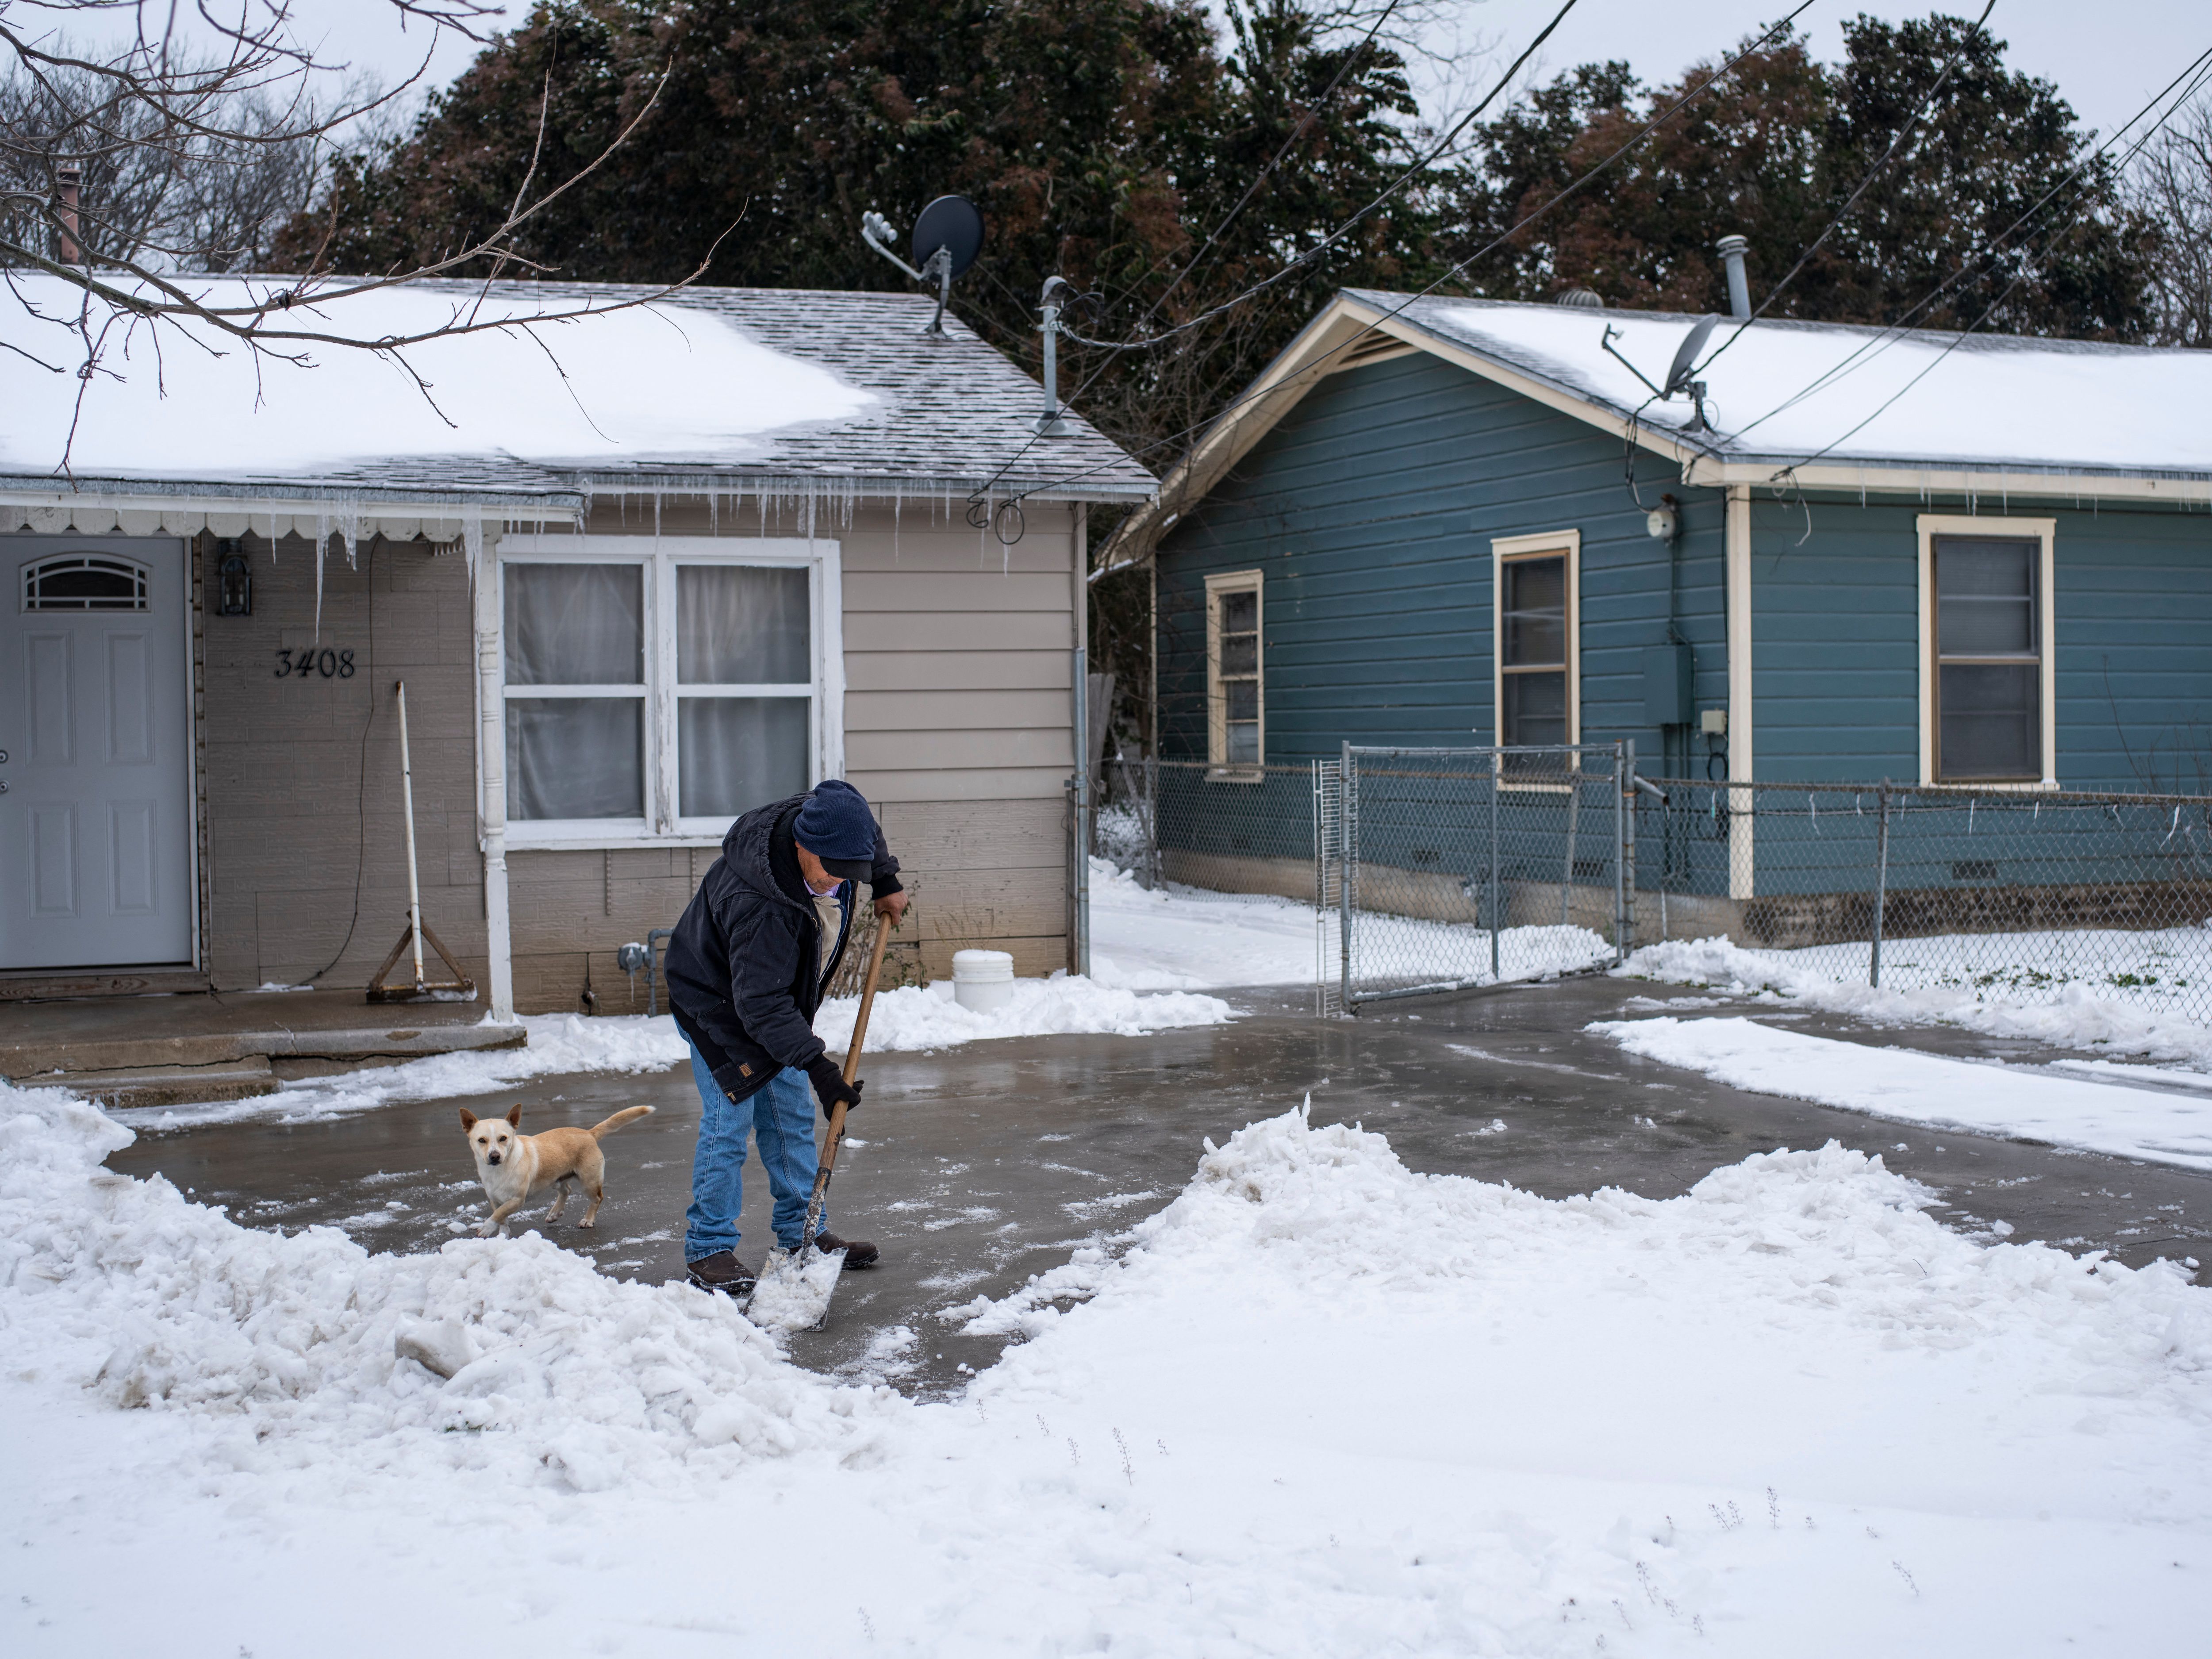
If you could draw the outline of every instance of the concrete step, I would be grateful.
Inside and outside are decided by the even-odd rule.
[[[35,1082],[42,1073],[122,1072],[169,1067],[205,1067],[258,1060],[264,1069],[270,1058],[283,1056],[343,1061],[381,1057],[411,1058],[447,1053],[525,1047],[527,1033],[520,1024],[436,1024],[200,1030],[161,1034],[128,1031],[127,1009],[111,1004],[106,1030],[46,1032],[16,1030],[0,1043],[0,1075],[19,1083]]]
[[[208,1066],[154,1066],[92,1071],[74,1071],[14,1078],[20,1086],[58,1085],[111,1109],[119,1109],[245,1099],[270,1094],[279,1088],[279,1080],[265,1057],[258,1056]]]

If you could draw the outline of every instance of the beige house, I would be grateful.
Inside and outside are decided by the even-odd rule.
[[[514,326],[422,348],[404,366],[342,348],[300,363],[186,361],[173,345],[158,385],[149,352],[93,384],[60,472],[76,387],[9,370],[27,390],[0,415],[0,556],[10,586],[0,658],[0,998],[268,985],[363,986],[404,927],[407,896],[397,685],[404,683],[422,914],[499,1013],[643,1006],[615,951],[676,920],[736,813],[829,776],[847,776],[875,803],[915,896],[900,965],[908,977],[945,975],[957,947],[1008,949],[1024,975],[1069,966],[1077,949],[1069,814],[1091,505],[1146,498],[1152,477],[1079,420],[1066,436],[1038,437],[1039,387],[957,321],[928,334],[929,301],[899,295],[697,289],[627,312],[559,324],[532,319],[628,290],[517,283],[493,290]],[[332,308],[332,321],[379,337],[419,320]],[[391,305],[453,310],[478,289],[411,289]],[[38,344],[34,317],[8,314],[0,339]]]

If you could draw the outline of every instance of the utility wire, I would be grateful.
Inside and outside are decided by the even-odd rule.
[[[2200,54],[2137,111],[1995,237],[1978,264],[1965,265],[1933,288],[1899,318],[1781,403],[1730,434],[1735,440],[1800,403],[1897,343],[1914,319],[1966,281],[1984,272],[2001,248],[2040,213],[2062,191],[2080,181],[2094,162],[2181,87],[2169,107],[2130,147],[2120,165],[2125,166],[2212,76],[2212,48]],[[1968,328],[1977,328],[2027,275],[2025,267]],[[1863,422],[1818,453],[1824,455],[1867,424]],[[2067,227],[2054,226],[2048,234],[2053,240]]]
[[[2027,278],[2030,273],[2030,266],[2024,263],[2010,282],[2000,291],[1966,328],[1955,333],[1928,364],[1867,416],[1820,449],[1778,470],[1771,482],[1778,485],[1781,480],[1790,476],[1801,467],[1817,462],[1879,417],[1918,385],[1943,362],[1998,308]],[[2166,124],[2208,76],[2212,76],[2212,70],[2198,75],[2198,81],[2156,121],[2145,130],[2144,133],[2130,148],[2127,160],[2130,161]],[[2191,64],[2174,82],[2170,82],[2167,91],[2204,64],[2206,59],[2212,57],[2212,50],[2209,50]],[[2045,245],[2048,248],[2069,226],[2063,223],[2052,227],[2048,234]],[[2134,118],[2137,120],[2166,94],[2163,93]],[[1900,331],[1893,328],[1888,331],[1892,337],[1883,343],[1884,349],[1888,343],[1894,343],[1894,336]],[[1922,302],[1923,306],[1932,302],[1936,295],[1932,295]],[[2047,201],[2050,194],[2055,194],[2055,191],[2047,194],[2044,199]],[[1761,420],[1770,417],[1762,416]],[[1808,394],[1801,393],[1800,398]]]
[[[1692,372],[1700,374],[1739,339],[1767,310],[1838,229],[1862,198],[1900,153],[1963,58],[1963,55],[1994,9],[1996,0],[1988,0],[1980,16],[1969,25],[1965,37],[1911,114],[1901,124],[1894,140],[1783,277],[1771,287],[1764,299]]]
[[[1115,351],[1147,350],[1200,326],[1291,276],[1318,258],[1450,149],[1462,131],[1505,92],[1513,77],[1557,28],[1579,0],[1567,0],[1485,97],[1468,110],[1436,146],[1412,164],[1371,200],[1310,248],[1296,255],[1286,265],[1238,294],[1158,334],[1137,341],[1117,343],[1093,340],[1061,330],[1063,336],[1091,349]]]
[[[1309,368],[1344,353],[1445,284],[1458,280],[1466,269],[1561,203],[1577,193],[1692,100],[1711,88],[1747,58],[1796,21],[1816,0],[1802,0],[1792,11],[1744,46],[1715,71],[1651,119],[1588,171],[1498,234],[1336,347],[1316,358]],[[1207,418],[1123,453],[1133,459],[1194,434],[1212,430],[1241,405],[1276,388],[1249,388]],[[1101,463],[1032,485],[1014,498],[1023,500],[1044,489],[1077,483],[1115,464]]]
[[[1360,61],[1401,0],[1389,0],[1365,35],[1349,54],[1311,109],[1298,119],[1290,135],[1200,248],[1155,299],[1136,325],[1141,330],[1236,220],[1331,100],[1354,64]],[[991,488],[1035,446],[1043,434],[1033,434],[984,485],[969,495],[971,507],[988,498]],[[1094,368],[1060,403],[1072,407],[1106,371],[1111,358]],[[1079,339],[1062,328],[1062,337]],[[1025,311],[1028,305],[1017,298],[1016,303]]]

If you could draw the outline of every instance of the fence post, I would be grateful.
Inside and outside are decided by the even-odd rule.
[[[1577,834],[1580,791],[1583,782],[1581,763],[1583,752],[1579,749],[1570,751],[1568,758],[1568,813],[1562,877],[1559,924],[1563,928],[1568,925],[1571,916],[1570,904],[1574,877],[1575,854]]]
[[[1340,744],[1338,826],[1340,841],[1338,880],[1340,972],[1340,1005],[1346,1014],[1352,1013],[1352,936],[1356,875],[1358,792],[1356,767],[1348,739]]]
[[[1625,961],[1632,941],[1633,896],[1635,755],[1633,740],[1624,740],[1616,744],[1615,801],[1615,939],[1616,963]]]
[[[1887,781],[1878,789],[1877,879],[1872,930],[1869,988],[1879,989],[1881,980],[1881,962],[1885,908],[1890,792]]]
[[[1496,983],[1501,977],[1499,932],[1500,928],[1499,834],[1500,774],[1502,764],[1502,750],[1494,748],[1491,751],[1488,908],[1490,925],[1491,978]]]
[[[1316,938],[1316,1017],[1325,1014],[1325,939],[1328,866],[1328,838],[1333,826],[1329,823],[1325,799],[1325,763],[1316,759],[1310,762],[1312,804],[1312,836],[1315,859]]]

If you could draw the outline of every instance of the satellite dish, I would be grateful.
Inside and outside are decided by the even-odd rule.
[[[915,222],[912,235],[912,251],[915,264],[924,268],[941,249],[947,256],[947,275],[957,278],[974,265],[983,244],[985,228],[982,214],[974,203],[963,196],[947,195],[938,198],[925,207]]]
[[[1709,313],[1696,324],[1676,353],[1663,386],[1662,397],[1670,397],[1688,385],[1697,362],[1720,319]]]

